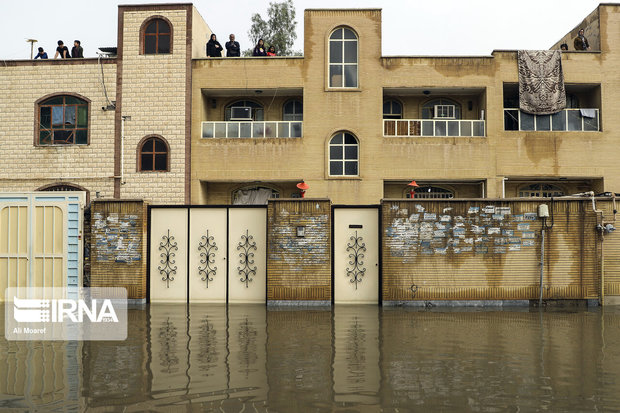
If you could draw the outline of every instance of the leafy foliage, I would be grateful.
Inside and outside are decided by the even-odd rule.
[[[253,14],[251,19],[252,24],[248,34],[253,43],[249,50],[244,51],[244,55],[251,56],[254,47],[261,38],[265,41],[265,46],[268,48],[273,45],[278,55],[281,56],[300,55],[300,52],[292,50],[293,44],[297,37],[296,31],[295,10],[292,0],[286,0],[282,2],[271,2],[267,11],[267,20],[264,20],[261,15],[257,13]]]

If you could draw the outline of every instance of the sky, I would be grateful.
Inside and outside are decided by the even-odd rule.
[[[303,51],[303,10],[309,8],[382,8],[382,56],[402,55],[422,56],[431,55],[490,55],[493,50],[547,49],[577,25],[600,4],[597,0],[338,0],[295,0],[298,39],[293,49]],[[0,52],[0,60],[30,59],[30,45],[25,39],[36,39],[35,49],[41,45],[53,57],[57,40],[62,39],[70,49],[75,39],[81,40],[85,57],[96,57],[97,47],[116,46],[117,30],[117,4],[172,3],[176,0],[0,0],[0,28],[4,42]],[[252,14],[257,13],[266,18],[270,0],[194,0],[193,3],[220,41],[224,41],[234,32],[243,50],[251,46],[247,33],[250,27]]]

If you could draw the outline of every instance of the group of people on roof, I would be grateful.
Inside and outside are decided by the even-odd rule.
[[[74,46],[70,53],[67,47],[62,40],[57,41],[58,47],[56,48],[56,52],[53,59],[62,58],[83,58],[83,49],[79,40],[74,40]],[[38,58],[43,59],[48,59],[48,56],[43,47],[38,47],[38,54],[33,58],[36,59]]]
[[[207,57],[222,57],[222,53],[223,49],[220,43],[218,42],[215,34],[211,34],[209,40],[206,45],[206,53]],[[266,47],[263,39],[259,39],[257,45],[253,48],[252,56],[276,56],[277,54],[274,46],[272,45],[268,48]],[[239,42],[235,41],[235,35],[230,33],[229,41],[225,43],[226,53],[226,57],[240,57],[241,53]]]

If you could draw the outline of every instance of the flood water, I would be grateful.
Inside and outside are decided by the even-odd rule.
[[[155,305],[130,310],[128,340],[121,342],[19,342],[0,339],[0,411],[90,411],[94,412],[193,411],[244,412],[404,412],[416,411],[503,412],[553,411],[557,412],[620,411],[620,308],[541,311],[526,308],[495,310],[384,308],[373,306],[337,306],[333,308],[268,308],[258,305]],[[4,331],[4,315],[0,322]]]

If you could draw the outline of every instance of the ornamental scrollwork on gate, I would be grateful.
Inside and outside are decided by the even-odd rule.
[[[240,281],[246,284],[246,288],[249,288],[249,282],[251,282],[256,274],[257,266],[252,267],[254,254],[252,251],[257,251],[256,243],[253,239],[253,236],[248,234],[250,233],[246,229],[246,234],[241,236],[241,240],[236,250],[241,251],[239,254],[241,266],[238,267]]]
[[[349,252],[349,264],[352,268],[346,267],[347,277],[350,277],[350,282],[355,284],[356,291],[358,283],[362,282],[362,279],[365,274],[367,268],[363,268],[363,263],[364,253],[366,250],[365,244],[362,237],[358,235],[356,230],[355,235],[350,237],[351,242],[347,244],[347,252]]]
[[[208,282],[213,281],[213,276],[216,276],[217,266],[212,266],[215,262],[215,253],[218,249],[214,237],[209,235],[209,230],[207,230],[205,235],[202,236],[198,246],[198,250],[200,253],[200,264],[198,268],[198,272],[201,277],[201,280],[206,282],[206,288],[210,287]]]
[[[166,235],[162,236],[162,240],[160,243],[159,248],[161,260],[158,269],[162,277],[162,281],[166,281],[166,288],[169,288],[169,283],[174,280],[174,275],[176,275],[177,267],[174,258],[176,254],[173,252],[178,250],[177,243],[172,235],[170,235],[170,230],[168,230]]]

